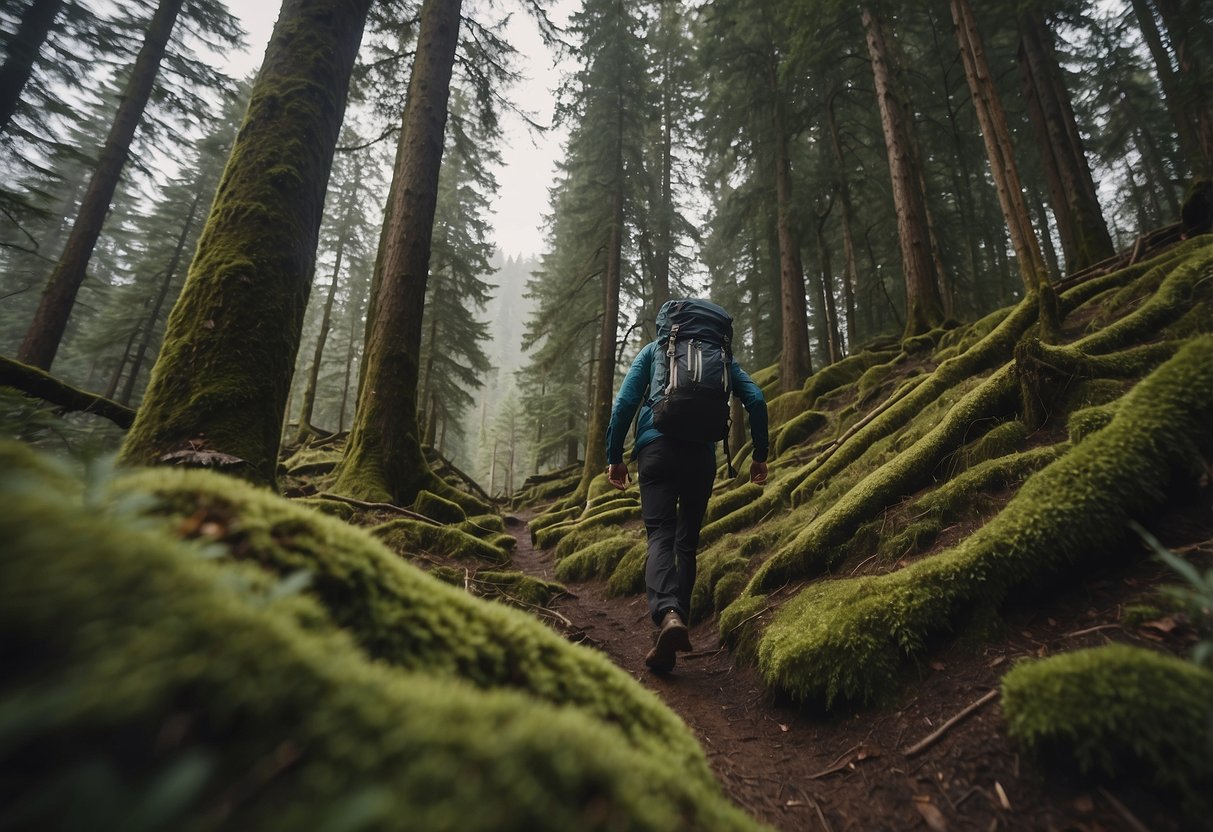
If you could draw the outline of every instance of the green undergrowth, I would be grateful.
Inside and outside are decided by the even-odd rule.
[[[1213,336],[1194,340],[1126,395],[1111,423],[1028,479],[1010,503],[992,520],[955,547],[885,575],[814,582],[783,606],[762,635],[756,651],[760,671],[769,685],[798,700],[873,699],[891,688],[905,658],[921,650],[928,636],[957,626],[967,611],[995,608],[1013,587],[1042,584],[1074,563],[1095,558],[1122,544],[1128,519],[1147,516],[1164,502],[1169,492],[1196,478],[1213,448]]]
[[[540,579],[515,570],[482,570],[472,571],[444,565],[439,565],[427,571],[430,575],[448,584],[462,587],[477,597],[498,600],[523,609],[548,606],[552,600],[567,591],[561,584]]]
[[[481,561],[492,564],[506,564],[510,558],[509,549],[478,538],[453,526],[447,526],[406,518],[398,518],[373,527],[370,533],[392,550],[406,558],[433,556],[463,560]]]
[[[1033,759],[1049,768],[1146,784],[1181,794],[1191,819],[1213,808],[1209,796],[1213,775],[1213,671],[1156,651],[1117,644],[1017,664],[1001,681],[1002,706],[1010,738]]]
[[[354,830],[361,829],[750,829],[755,824],[723,799],[692,736],[658,700],[596,653],[570,645],[524,613],[474,599],[412,568],[357,529],[214,473],[165,471],[138,472],[107,487],[64,487],[5,448],[0,486],[7,510],[0,514],[0,638],[6,666],[0,689],[0,764],[7,773],[0,825],[10,828],[184,829],[191,828]]]

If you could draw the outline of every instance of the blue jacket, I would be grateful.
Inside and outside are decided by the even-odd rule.
[[[660,343],[655,341],[642,348],[625,377],[614,403],[606,437],[608,464],[622,463],[625,436],[638,407],[640,411],[633,457],[643,447],[662,435],[654,426],[651,407],[642,399],[651,380],[654,360],[659,360]],[[767,461],[769,442],[766,403],[760,389],[734,359],[729,367],[733,394],[739,397],[749,416],[750,431],[753,442],[753,460],[758,463]]]

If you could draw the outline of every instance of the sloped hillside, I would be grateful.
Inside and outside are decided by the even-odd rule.
[[[1006,639],[999,612],[1010,599],[1028,599],[1045,613],[1057,591],[1082,585],[1093,567],[1149,557],[1133,522],[1185,544],[1206,543],[1211,531],[1207,488],[1213,440],[1213,240],[1202,235],[1139,264],[1061,285],[1062,337],[1052,344],[1040,340],[1035,297],[979,320],[902,342],[877,344],[811,376],[802,390],[777,396],[774,367],[754,375],[767,392],[773,427],[771,481],[764,489],[738,478],[718,485],[704,526],[692,614],[697,621],[714,616],[720,636],[739,660],[755,665],[771,696],[816,708],[875,706],[915,684],[918,670],[940,646],[959,637],[980,645]],[[1150,773],[1146,780],[1193,795],[1213,774],[1208,751],[1213,672],[1153,651],[1106,648],[1080,660],[1064,656],[1017,668],[1006,677],[1003,706],[1012,738],[1037,758],[1088,771]],[[643,591],[643,548],[636,489],[620,494],[599,481],[586,508],[556,502],[532,522],[536,544],[554,547],[558,575],[572,581],[598,576],[618,595]],[[520,501],[551,498],[550,483]],[[1067,698],[1078,704],[1059,715],[1057,701]],[[1158,713],[1170,714],[1170,729],[1159,729]],[[747,448],[735,460],[744,472]]]

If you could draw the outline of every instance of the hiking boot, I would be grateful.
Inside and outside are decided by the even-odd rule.
[[[689,652],[691,648],[688,629],[677,612],[670,609],[663,617],[654,646],[645,657],[645,664],[655,673],[663,674],[672,671],[676,662],[676,651]]]

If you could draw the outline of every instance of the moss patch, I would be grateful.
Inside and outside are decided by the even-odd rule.
[[[0,623],[7,665],[0,689],[0,760],[21,803],[15,810],[31,828],[64,828],[87,805],[89,827],[126,828],[139,810],[150,828],[201,828],[217,823],[240,829],[322,829],[396,826],[403,817],[418,828],[503,829],[749,829],[755,824],[723,800],[691,735],[657,700],[593,652],[573,647],[524,614],[473,599],[406,566],[364,534],[219,476],[164,473],[123,482],[128,499],[150,487],[177,502],[188,493],[232,500],[233,516],[250,529],[262,519],[297,542],[307,529],[326,544],[314,551],[284,543],[279,561],[260,563],[255,552],[181,541],[170,525],[96,506],[89,512],[54,488],[3,485]],[[350,636],[321,625],[329,615],[345,617]],[[311,589],[289,577],[298,566],[311,573]],[[330,583],[339,586],[342,604],[334,605]],[[378,611],[364,620],[345,610]],[[245,498],[261,503],[244,512]]]
[[[1159,787],[1177,789],[1191,797],[1213,785],[1213,672],[1187,662],[1149,650],[1116,644],[1019,664],[1002,678],[1002,704],[1010,737],[1041,764],[1058,764],[1083,773],[1145,779]]]
[[[1146,516],[1160,504],[1176,479],[1195,478],[1201,460],[1213,452],[1213,439],[1206,427],[1213,422],[1213,336],[1196,339],[1127,394],[1111,424],[1030,478],[1001,513],[958,546],[887,575],[821,582],[809,586],[784,606],[763,635],[758,654],[760,670],[769,684],[797,699],[873,698],[891,686],[905,656],[921,649],[928,635],[946,630],[966,609],[995,608],[1013,586],[1043,581],[1078,559],[1095,556],[1121,541],[1127,519]],[[756,577],[747,592],[763,585]]]

